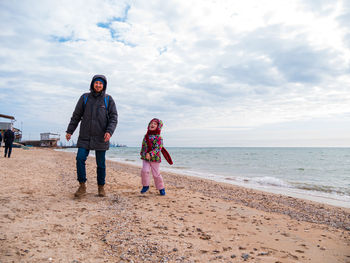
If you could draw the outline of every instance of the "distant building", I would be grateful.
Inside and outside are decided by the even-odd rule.
[[[12,121],[8,122],[0,122],[0,132],[2,135],[3,136],[5,131],[9,129],[12,129],[15,135],[15,142],[20,142],[22,138],[22,131],[19,129],[14,127],[13,122],[14,124],[15,118],[12,116],[1,114],[0,114],[0,118],[10,119]]]
[[[57,134],[48,132],[46,133],[40,133],[40,140],[30,140],[22,141],[21,144],[28,146],[45,147],[57,147],[57,144],[60,139],[60,134]]]
[[[57,143],[60,139],[60,134],[57,134],[48,132],[46,133],[40,133],[40,137],[41,145],[39,146],[46,147],[57,147]]]
[[[12,123],[4,122],[0,122],[0,129],[1,131],[11,129],[13,128],[13,124]]]

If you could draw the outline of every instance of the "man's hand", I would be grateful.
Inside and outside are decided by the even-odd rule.
[[[71,134],[67,133],[66,136],[67,141],[69,141],[71,138]]]
[[[148,153],[146,153],[146,157],[145,155],[146,160],[150,160],[151,158],[150,154]]]
[[[109,141],[111,137],[110,133],[106,132],[104,136],[104,140],[105,142]]]

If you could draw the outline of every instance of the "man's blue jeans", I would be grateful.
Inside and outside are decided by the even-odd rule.
[[[84,183],[87,181],[86,176],[86,172],[85,163],[89,154],[89,150],[88,150],[84,148],[78,148],[78,150],[76,158],[77,174],[77,178],[80,183]],[[105,155],[106,151],[98,151],[96,150],[95,152],[97,168],[97,181],[98,185],[104,185],[105,183],[106,172],[105,161]]]

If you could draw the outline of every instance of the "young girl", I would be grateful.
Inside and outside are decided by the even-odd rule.
[[[149,185],[150,181],[149,172],[151,168],[156,188],[158,189],[161,195],[165,195],[165,191],[163,179],[160,173],[159,168],[161,160],[161,152],[163,145],[163,140],[160,134],[163,124],[161,120],[155,118],[150,121],[146,135],[144,137],[140,154],[143,161],[143,166],[141,172],[141,176],[143,188],[142,187],[141,194],[146,193],[149,189]]]

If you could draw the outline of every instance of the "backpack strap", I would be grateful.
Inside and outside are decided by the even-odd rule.
[[[84,95],[84,107],[86,104],[88,99],[88,95],[84,94],[83,97]]]
[[[109,97],[108,95],[104,97],[104,99],[106,110],[108,109]]]
[[[105,95],[104,100],[105,104],[106,112],[107,121],[109,122],[109,116],[108,112],[109,98],[110,96],[109,95]]]

